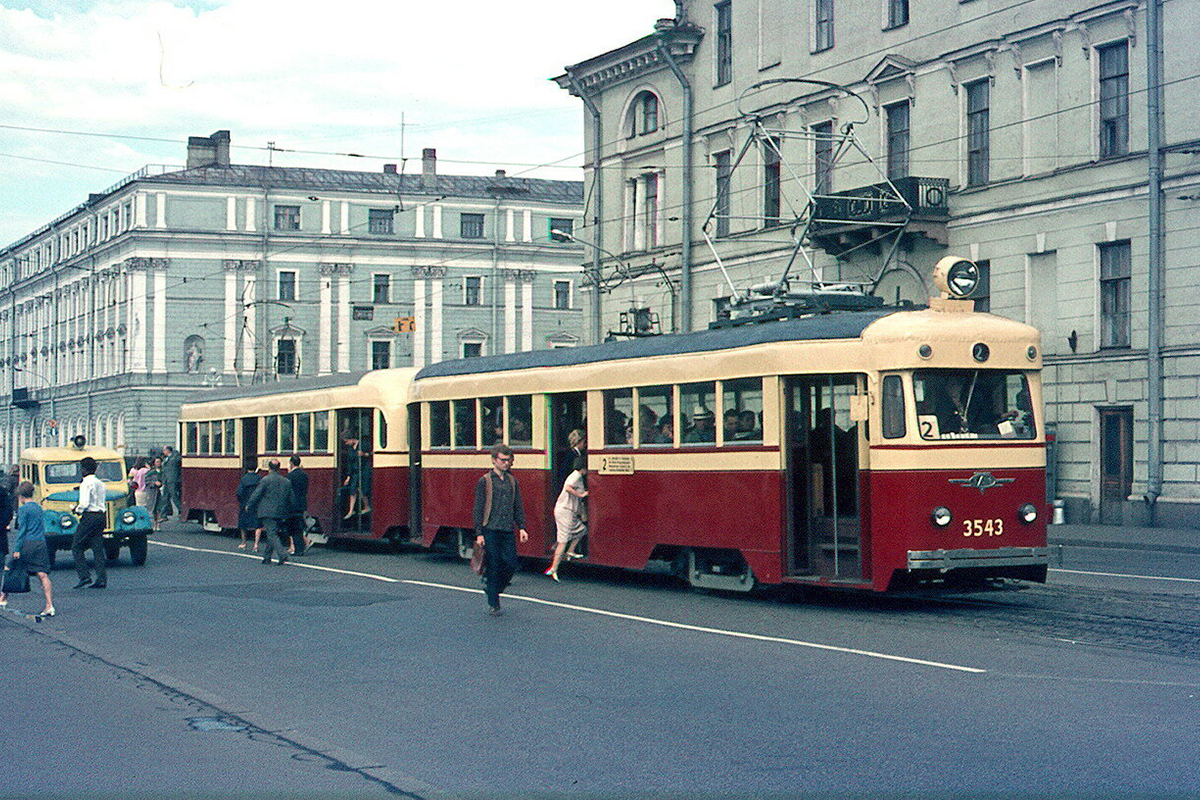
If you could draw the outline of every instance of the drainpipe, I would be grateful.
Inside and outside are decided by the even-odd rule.
[[[1164,241],[1162,194],[1162,179],[1163,175],[1161,131],[1162,34],[1161,0],[1147,0],[1147,23],[1148,196],[1149,237],[1148,246],[1148,319],[1147,386],[1148,408],[1147,486],[1145,500],[1149,508],[1149,525],[1157,526],[1157,499],[1162,494],[1163,476],[1163,438],[1162,281]]]
[[[500,276],[499,268],[500,258],[500,239],[499,235],[500,223],[501,199],[498,193],[494,201],[492,240],[491,298],[491,349],[489,354],[498,354],[505,351],[501,351],[498,323],[498,312]]]
[[[591,344],[599,344],[602,340],[600,282],[603,242],[602,212],[603,205],[602,146],[603,145],[601,112],[593,99],[586,93],[573,74],[568,71],[567,76],[574,93],[581,98],[592,118],[593,137],[591,165],[592,163],[593,192],[592,241],[593,247],[591,273],[592,289],[590,300],[591,334]]]
[[[692,274],[693,188],[693,95],[691,85],[660,37],[656,48],[679,82],[683,93],[683,143],[683,176],[681,185],[682,223],[679,305],[681,318],[678,328],[682,333],[692,331]]]

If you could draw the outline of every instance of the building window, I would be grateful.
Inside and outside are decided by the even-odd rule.
[[[730,231],[729,216],[730,212],[731,152],[727,150],[713,154],[713,160],[715,176],[715,207],[714,212],[716,223],[716,236],[727,236]]]
[[[832,185],[834,150],[834,134],[832,121],[827,121],[811,126],[814,138],[814,164],[815,168],[814,193],[820,195],[829,194],[832,190]]]
[[[276,343],[276,373],[280,375],[293,375],[297,374],[297,354],[296,341],[293,339],[279,339]]]
[[[278,272],[277,300],[286,301],[295,301],[297,298],[296,288],[297,280],[297,273],[293,271],[282,270]]]
[[[887,23],[886,28],[889,29],[903,26],[909,23],[909,0],[885,0],[887,11]]]
[[[764,226],[776,225],[780,220],[781,206],[781,177],[780,140],[776,138],[768,138],[763,145],[763,167],[764,171],[763,180],[763,208]]]
[[[554,283],[554,308],[560,310],[571,309],[571,281],[567,280],[556,280]]]
[[[721,86],[729,83],[732,78],[732,22],[731,3],[727,1],[716,4],[715,8],[716,34],[716,86]]]
[[[628,134],[630,138],[655,132],[659,127],[659,99],[653,92],[643,91],[636,96],[632,105],[628,129]]]
[[[389,369],[391,366],[391,341],[371,341],[371,370]]]
[[[460,215],[460,237],[466,239],[478,239],[484,237],[484,215],[475,213],[464,213]]]
[[[481,357],[483,354],[483,343],[478,341],[464,341],[462,344],[462,358],[470,358]]]
[[[832,48],[834,44],[834,0],[815,0],[814,27],[814,52],[818,52]]]
[[[391,287],[391,275],[384,273],[376,273],[372,275],[372,302],[375,304],[387,304],[391,303],[390,291]]]
[[[1101,320],[1101,348],[1125,348],[1130,346],[1130,289],[1131,255],[1130,243],[1126,241],[1099,245],[1100,267]]]
[[[974,300],[976,312],[990,312],[990,261],[986,260],[979,260],[975,262],[978,268],[979,280],[976,289],[970,298]]]
[[[657,173],[650,173],[643,176],[644,186],[644,220],[646,249],[657,247],[658,243],[658,221],[659,203],[658,198],[659,190]]]
[[[1099,66],[1100,157],[1124,156],[1129,152],[1128,41],[1122,41],[1098,48]]]
[[[887,177],[892,180],[907,177],[909,173],[910,121],[910,103],[906,101],[886,107],[886,141]]]
[[[276,205],[274,208],[274,230],[295,231],[300,230],[300,207],[288,205]]]
[[[990,135],[990,79],[985,79],[966,85],[967,153],[967,186],[975,186],[986,184],[989,179]]]
[[[394,233],[394,209],[368,209],[368,230],[369,234],[390,235]]]
[[[482,278],[478,276],[467,276],[464,281],[464,304],[470,306],[477,306],[482,304]]]
[[[568,242],[572,240],[573,232],[573,219],[567,218],[550,218],[549,223],[549,237],[551,241],[558,242]]]

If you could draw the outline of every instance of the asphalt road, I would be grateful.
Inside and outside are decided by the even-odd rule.
[[[927,599],[816,595],[726,596],[693,592],[662,577],[564,567],[561,585],[532,570],[519,574],[500,618],[487,617],[477,579],[458,561],[430,554],[318,548],[298,564],[264,567],[225,538],[179,530],[158,535],[146,568],[111,567],[109,589],[72,591],[70,568],[55,570],[58,617],[40,622],[0,614],[6,771],[0,796],[576,797],[781,797],[1194,796],[1199,792],[1200,616],[1188,574],[1200,576],[1198,557],[1068,548],[1047,586]],[[12,605],[35,609],[37,591]]]

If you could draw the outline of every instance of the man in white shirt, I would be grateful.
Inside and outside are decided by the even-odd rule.
[[[78,504],[74,509],[80,516],[80,523],[73,537],[72,552],[79,581],[74,588],[105,588],[107,584],[106,567],[106,555],[103,539],[105,525],[106,489],[103,483],[95,476],[97,461],[88,455],[81,460],[82,479]],[[85,551],[91,548],[96,576],[94,582],[85,559]]]

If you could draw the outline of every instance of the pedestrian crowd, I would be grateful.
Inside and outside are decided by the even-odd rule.
[[[294,455],[289,458],[289,469],[285,476],[278,458],[269,460],[267,476],[260,475],[255,464],[249,464],[236,489],[239,511],[240,550],[247,547],[249,537],[253,536],[253,551],[259,552],[261,542],[265,537],[265,551],[262,563],[269,564],[273,554],[278,564],[286,563],[288,556],[302,555],[312,546],[306,530],[309,479],[301,464],[301,457]]]

